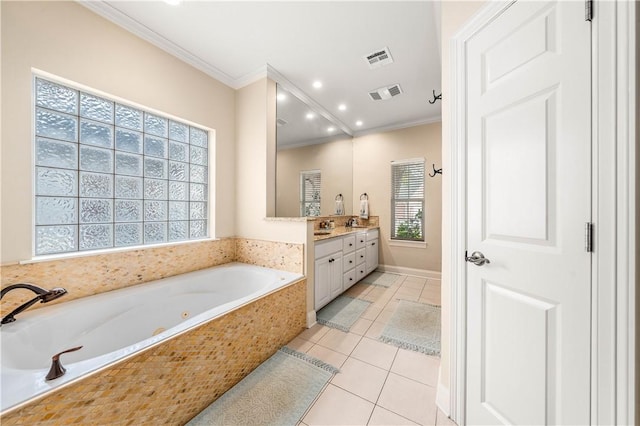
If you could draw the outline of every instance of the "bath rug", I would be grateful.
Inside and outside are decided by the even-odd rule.
[[[383,287],[388,288],[393,284],[400,278],[400,275],[396,274],[381,272],[373,272],[366,276],[361,282],[366,284],[379,286]]]
[[[365,310],[370,306],[371,302],[346,296],[339,296],[317,312],[316,319],[318,323],[346,332],[348,332],[353,325],[360,317]]]
[[[381,334],[379,340],[402,348],[420,352],[430,355],[440,356],[440,348],[441,308],[438,306],[402,300],[400,300],[398,305],[392,316]]]
[[[186,426],[235,425],[296,425],[312,404],[328,382],[339,370],[331,365],[310,356],[291,349],[285,346],[276,353],[189,422]]]

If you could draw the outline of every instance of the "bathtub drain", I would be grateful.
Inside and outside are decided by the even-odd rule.
[[[188,318],[189,316],[190,315],[188,311],[186,311],[182,313],[181,316],[184,319]]]

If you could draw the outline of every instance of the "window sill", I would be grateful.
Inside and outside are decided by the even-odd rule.
[[[66,253],[48,255],[36,256],[30,259],[21,261],[18,263],[22,265],[38,263],[57,260],[61,260],[77,258],[112,254],[133,251],[151,249],[196,243],[220,240],[220,238],[206,238],[191,240],[154,244],[104,249],[87,251]]]
[[[401,240],[389,239],[388,241],[388,245],[394,247],[400,247],[421,248],[426,248],[428,244],[424,241],[407,241]]]

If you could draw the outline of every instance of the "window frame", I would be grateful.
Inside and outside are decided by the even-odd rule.
[[[300,171],[299,178],[300,199],[299,204],[301,217],[316,217],[321,216],[321,205],[322,177],[321,170],[317,169],[309,170]],[[317,177],[317,183],[319,187],[317,191],[318,197],[317,199],[306,199],[306,190],[307,186],[305,182],[310,176],[315,182]],[[307,215],[307,204],[312,205],[317,204],[317,215]]]
[[[390,174],[390,182],[391,186],[390,195],[390,241],[394,243],[407,244],[423,244],[426,242],[425,227],[425,215],[426,185],[425,158],[413,158],[403,160],[391,161]],[[395,178],[397,169],[402,167],[421,167],[422,178],[420,182],[422,186],[422,197],[396,197],[396,187],[397,183]],[[420,237],[397,237],[397,231],[400,221],[410,222],[407,224],[410,228],[415,220],[419,220],[418,223],[420,227]],[[412,219],[406,216],[398,217],[397,212],[397,203],[420,203],[419,213],[420,217]]]
[[[215,239],[214,233],[215,161],[215,129],[185,119],[60,77],[37,69],[32,69],[32,85],[30,105],[32,110],[31,133],[31,228],[31,255],[34,262],[58,258],[82,257],[87,256],[198,242]],[[115,140],[116,129],[129,130],[121,126],[117,126],[115,120],[111,122],[95,122],[111,128],[112,133],[112,142],[110,148],[104,148],[111,152],[113,165],[110,172],[104,174],[111,176],[111,195],[97,198],[111,200],[111,219],[104,224],[111,226],[111,245],[105,247],[81,249],[81,226],[92,223],[82,223],[80,219],[80,200],[85,199],[80,190],[80,182],[81,174],[94,173],[102,173],[83,169],[80,165],[80,147],[101,148],[100,146],[80,142],[81,122],[94,119],[83,116],[81,112],[81,103],[82,93],[106,100],[114,105],[114,118],[116,105],[132,108],[142,113],[143,125],[147,114],[158,116],[167,122],[172,121],[201,130],[206,134],[207,140],[203,166],[206,174],[203,182],[204,188],[204,201],[197,201],[204,203],[205,212],[202,219],[191,219],[189,204],[186,218],[187,226],[185,239],[170,240],[170,230],[169,209],[170,199],[168,186],[171,181],[168,170],[165,178],[159,178],[167,181],[166,209],[166,220],[158,222],[165,224],[165,237],[163,241],[145,243],[144,234],[145,223],[149,223],[145,218],[144,206],[146,201],[151,201],[144,192],[145,180],[151,177],[144,174],[144,158],[150,158],[144,151],[145,136],[153,136],[147,132],[146,127],[140,130],[142,153],[130,153],[142,157],[142,173],[139,177],[143,185],[142,198],[130,199],[143,204],[140,220],[135,222],[116,221],[115,207],[117,198],[115,190],[115,181],[117,176],[129,176],[116,174],[115,163],[116,153],[128,154],[128,152],[116,149]],[[77,93],[76,112],[70,114],[77,121],[76,140],[67,142],[75,145],[77,152],[76,167],[67,169],[76,174],[75,195],[67,197],[76,200],[76,220],[68,224],[75,229],[74,250],[38,253],[38,226],[62,226],[60,225],[38,225],[37,199],[44,196],[38,193],[38,167],[51,167],[40,164],[38,158],[38,140],[47,139],[56,142],[66,141],[37,134],[37,112],[42,109],[55,113],[67,114],[38,104],[38,79],[73,90]],[[140,243],[136,242],[129,245],[116,245],[116,225],[122,223],[138,223],[141,231]],[[193,220],[201,220],[205,223],[203,236],[191,238],[191,224]],[[188,175],[185,181],[187,185],[187,198],[184,202],[191,203],[190,188],[193,179]],[[189,151],[185,163],[189,165],[198,164],[193,162]],[[165,157],[159,158],[169,164],[169,151]],[[186,144],[191,148],[191,143],[187,135]],[[171,137],[167,134],[166,141]]]

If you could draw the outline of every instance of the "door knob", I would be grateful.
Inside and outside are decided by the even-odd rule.
[[[467,252],[465,252],[465,259],[466,261],[474,264],[477,266],[482,266],[485,264],[489,264],[490,260],[484,257],[483,253],[482,253],[478,251],[474,251],[469,258],[467,255]]]

